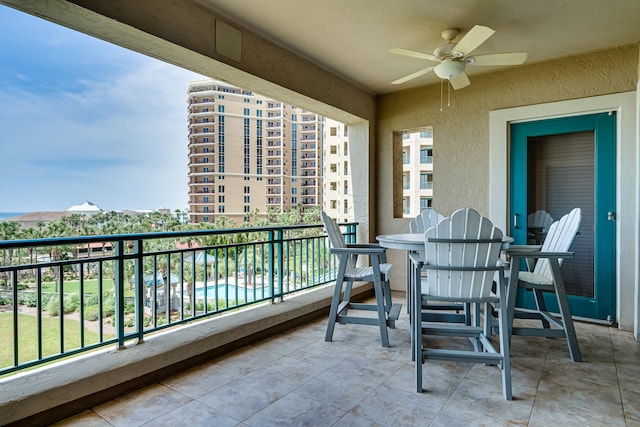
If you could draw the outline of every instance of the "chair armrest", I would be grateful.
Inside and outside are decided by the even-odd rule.
[[[420,254],[415,252],[409,252],[408,257],[413,266],[420,267],[420,268],[424,265],[424,261]]]
[[[518,258],[573,258],[576,252],[552,252],[532,251],[524,250],[522,251],[509,251],[508,255],[513,258],[517,257]]]
[[[376,247],[375,245],[370,247],[358,247],[336,248],[330,248],[331,253],[341,254],[362,255],[380,255],[384,254],[386,249],[381,247]]]
[[[505,253],[510,254],[510,252],[515,251],[519,252],[526,251],[540,251],[542,247],[542,245],[510,245],[508,249],[505,250]]]
[[[354,244],[346,244],[347,249],[348,248],[362,248],[367,249],[378,248],[386,250],[386,248],[384,248],[378,244],[372,243],[356,243]]]

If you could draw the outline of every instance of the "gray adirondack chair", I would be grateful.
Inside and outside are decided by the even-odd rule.
[[[321,212],[322,220],[331,244],[330,252],[336,255],[339,264],[330,311],[325,341],[332,341],[336,322],[343,324],[350,323],[379,326],[382,345],[389,348],[388,327],[395,328],[395,322],[399,316],[401,305],[392,303],[389,275],[392,265],[386,262],[386,250],[378,245],[374,244],[346,244],[340,228],[325,212]],[[373,283],[376,303],[372,304],[360,303],[351,301],[352,283],[361,281]],[[359,256],[367,257],[370,265],[366,266],[358,266],[357,261]],[[357,315],[359,310],[376,312],[376,317]]]
[[[455,211],[450,218],[446,218],[425,232],[425,260],[421,267],[426,273],[416,284],[416,294],[423,298],[414,298],[412,302],[412,331],[414,358],[416,365],[416,390],[422,393],[422,364],[429,359],[479,363],[497,365],[501,370],[504,399],[512,400],[507,307],[505,297],[506,285],[504,273],[504,264],[497,262],[500,255],[503,233],[488,219],[481,216],[476,210],[466,208]],[[451,303],[476,304],[493,304],[496,308],[499,331],[499,349],[490,341],[491,328],[488,323],[484,326],[452,324],[422,321],[420,314],[423,308],[422,300]],[[453,349],[439,347],[434,349],[423,343],[434,343],[433,336],[452,337],[457,336],[471,338],[469,349],[460,349],[458,345]],[[499,281],[493,293],[494,277]],[[439,345],[445,345],[444,338],[437,341]],[[425,341],[422,336],[430,336]]]
[[[542,246],[513,245],[505,252],[511,259],[509,294],[510,312],[514,318],[541,320],[542,328],[524,327],[513,327],[512,335],[520,335],[552,337],[564,337],[567,341],[571,358],[575,363],[582,360],[581,354],[571,315],[564,283],[560,267],[564,258],[572,258],[574,253],[568,251],[579,229],[581,221],[581,208],[575,208],[559,220],[550,225]],[[518,309],[515,305],[518,286],[532,291],[536,305],[536,311]],[[558,302],[559,315],[553,314],[548,311],[543,297],[544,292],[554,293]],[[518,271],[521,259],[526,259],[528,267],[534,266],[531,271]]]

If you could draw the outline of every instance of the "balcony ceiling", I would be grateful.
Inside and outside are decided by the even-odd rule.
[[[437,63],[388,53],[391,48],[398,47],[430,53],[444,42],[440,34],[445,28],[457,28],[462,32],[458,39],[476,24],[492,27],[497,32],[476,50],[474,54],[528,52],[527,64],[640,42],[640,1],[634,0],[409,0],[396,1],[384,0],[281,0],[264,1],[244,0],[195,0],[236,25],[246,28],[347,79],[373,93],[381,94],[407,88],[437,83],[438,79],[432,72],[401,85],[390,85],[391,81]],[[466,70],[473,84],[473,75],[494,71],[504,67],[468,66]]]

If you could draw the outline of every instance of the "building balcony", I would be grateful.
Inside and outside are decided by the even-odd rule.
[[[46,355],[42,359],[8,367],[8,371],[25,370],[18,375],[6,376],[1,380],[3,422],[21,425],[43,425],[62,419],[59,425],[94,424],[173,424],[188,419],[193,423],[224,425],[269,425],[280,419],[334,425],[340,421],[366,425],[417,425],[429,418],[447,424],[467,423],[488,424],[515,423],[520,425],[581,423],[624,425],[638,421],[635,405],[638,385],[637,362],[640,346],[631,333],[608,326],[575,322],[585,360],[581,363],[571,363],[564,340],[517,336],[512,339],[512,373],[515,401],[503,401],[499,371],[490,365],[429,362],[427,393],[415,393],[409,319],[404,309],[389,336],[392,347],[380,347],[379,328],[363,325],[337,325],[332,342],[323,341],[332,288],[329,284],[337,266],[330,261],[327,271],[313,261],[276,256],[281,253],[300,254],[313,252],[275,247],[271,256],[264,252],[257,258],[246,258],[258,248],[269,248],[268,238],[256,243],[227,244],[145,253],[143,241],[149,239],[189,240],[212,234],[233,234],[231,230],[216,231],[68,238],[64,242],[72,247],[110,243],[113,253],[100,253],[94,258],[72,258],[64,263],[50,260],[31,265],[24,259],[1,267],[1,273],[9,273],[13,284],[30,269],[60,269],[93,263],[115,262],[119,267],[105,271],[133,271],[133,298],[127,296],[129,274],[115,274],[112,285],[121,291],[125,302],[134,301],[133,327],[123,321],[127,315],[121,308],[116,308],[117,326],[106,329],[99,342],[63,350],[70,356],[79,351],[84,355],[55,363],[61,354]],[[125,266],[129,263],[154,264],[164,258],[196,266],[199,258],[215,272],[227,265],[224,275],[194,288],[207,300],[207,294],[253,296],[250,310],[224,304],[213,309],[192,310],[184,270],[170,262],[166,272],[151,273],[151,286],[144,285],[145,276]],[[19,250],[61,244],[53,238],[36,242],[0,241],[0,249]],[[311,244],[307,234],[295,244],[328,247],[321,232]],[[354,298],[370,299],[371,285],[354,286]],[[251,276],[255,287],[238,292],[238,285]],[[269,291],[260,295],[255,292],[257,283],[270,283]],[[225,261],[231,252],[242,255],[231,263]],[[404,293],[395,292],[392,299],[404,302]],[[176,314],[168,319],[162,317],[169,307]],[[243,265],[261,266],[248,274]],[[154,320],[141,327],[147,314]],[[279,227],[284,234],[296,228]],[[268,233],[270,228],[250,230]],[[207,251],[217,255],[199,257]],[[558,393],[559,387],[572,392]]]

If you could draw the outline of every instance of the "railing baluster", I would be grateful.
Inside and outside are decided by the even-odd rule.
[[[142,239],[136,239],[134,245],[134,252],[135,258],[133,259],[134,267],[134,279],[133,277],[135,296],[135,305],[136,309],[135,313],[136,317],[136,335],[139,343],[144,342],[144,317],[146,293],[143,271],[144,258],[143,260],[143,243]]]
[[[115,301],[116,333],[118,345],[118,348],[123,348],[125,343],[124,322],[124,241],[119,241],[115,244],[116,249],[115,253],[116,257],[116,261],[114,265]]]

